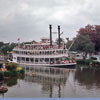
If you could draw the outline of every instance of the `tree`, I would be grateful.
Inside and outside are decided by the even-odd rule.
[[[89,38],[89,36],[79,35],[78,34],[76,38],[74,38],[75,41],[72,47],[71,46],[71,50],[85,52],[87,55],[87,53],[91,53],[94,52],[94,42],[93,44]]]
[[[2,42],[0,42],[0,48],[5,44]]]
[[[71,40],[69,40],[66,44],[67,49],[69,49],[69,48],[71,45],[73,41]]]
[[[5,45],[1,47],[1,51],[3,54],[7,54],[7,51],[9,51],[9,46],[7,45],[6,47]]]
[[[7,54],[8,51],[12,51],[13,49],[16,45],[16,43],[12,43],[10,44],[4,45],[1,47],[1,51],[3,54]]]
[[[88,25],[83,28],[80,28],[78,32],[78,34],[86,36],[84,35],[88,35],[90,39],[95,45],[95,49],[96,51],[100,51],[100,25]]]
[[[64,39],[62,38],[60,38],[60,45],[64,44]],[[56,41],[57,45],[59,45],[59,38],[57,38]]]

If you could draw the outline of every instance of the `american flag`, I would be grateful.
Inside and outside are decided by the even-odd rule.
[[[20,41],[20,38],[18,38],[17,41]]]

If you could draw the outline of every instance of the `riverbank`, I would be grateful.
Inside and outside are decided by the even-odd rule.
[[[100,68],[100,62],[96,61],[97,60],[87,59],[82,59],[80,60],[76,60],[77,64],[77,67],[80,67],[82,65],[86,66],[88,68]]]
[[[79,65],[83,64],[84,65],[88,65],[92,62],[94,61],[90,59],[79,59],[81,60],[76,60],[77,64]]]

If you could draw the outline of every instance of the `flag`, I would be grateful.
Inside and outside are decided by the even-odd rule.
[[[20,41],[20,38],[18,38],[17,41]]]

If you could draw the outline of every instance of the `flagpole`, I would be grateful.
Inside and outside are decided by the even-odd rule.
[[[18,43],[18,48],[20,45],[20,38],[17,39]]]

